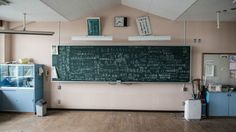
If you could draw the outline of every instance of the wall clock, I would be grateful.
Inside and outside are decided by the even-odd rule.
[[[116,16],[114,19],[114,27],[127,27],[127,17],[121,16]]]

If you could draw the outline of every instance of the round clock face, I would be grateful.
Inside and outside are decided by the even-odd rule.
[[[124,17],[115,17],[115,19],[114,26],[121,27],[125,26],[124,25]]]

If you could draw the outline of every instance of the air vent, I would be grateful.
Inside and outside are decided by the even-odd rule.
[[[5,5],[9,5],[11,2],[7,0],[0,0],[0,6]]]

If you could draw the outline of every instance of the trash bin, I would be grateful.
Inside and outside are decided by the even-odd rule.
[[[47,109],[47,102],[43,99],[39,100],[36,102],[36,115],[38,116],[42,116],[46,115]]]
[[[202,108],[201,104],[201,100],[195,99],[189,99],[191,100],[186,100],[185,103],[185,108],[184,115],[185,119],[189,121],[192,120],[200,120],[201,118],[201,113],[202,109],[201,106]]]

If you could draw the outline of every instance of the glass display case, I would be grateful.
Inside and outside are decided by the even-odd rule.
[[[0,77],[0,86],[3,87],[11,87],[28,88],[33,88],[34,86],[34,66],[32,65],[12,65],[10,64],[6,65],[2,64],[0,67],[1,72]]]
[[[35,103],[39,100],[43,98],[43,65],[39,64],[0,64],[0,111],[17,112],[35,112]]]

